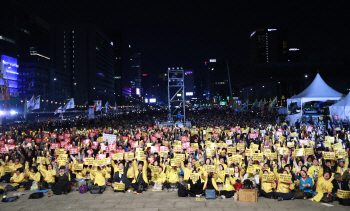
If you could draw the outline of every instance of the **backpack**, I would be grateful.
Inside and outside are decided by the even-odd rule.
[[[44,194],[41,192],[34,192],[36,193],[32,193],[29,197],[29,199],[37,199],[42,198]]]
[[[93,186],[90,191],[91,194],[99,194],[101,191],[99,186]]]
[[[237,181],[234,185],[235,190],[238,191],[240,191],[238,190],[242,188],[242,184],[238,182]]]
[[[243,185],[242,189],[253,189],[253,184],[251,180],[247,179],[243,181]]]
[[[12,202],[20,198],[17,196],[12,196],[14,197],[4,198],[3,197],[2,202]]]
[[[187,196],[186,187],[184,185],[180,184],[178,188],[178,196],[181,197],[186,197]]]
[[[83,194],[87,192],[88,191],[88,187],[85,183],[83,186],[82,184],[79,188],[79,193]]]

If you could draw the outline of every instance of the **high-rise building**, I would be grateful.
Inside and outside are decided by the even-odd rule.
[[[230,89],[228,76],[227,63],[226,59],[222,58],[212,58],[206,61],[205,62],[205,75],[206,75],[205,79],[201,79],[203,80],[202,84],[197,84],[197,86],[201,85],[199,86],[205,87],[201,93],[198,93],[198,96],[201,96],[201,99],[212,102],[218,102],[220,98],[221,99],[227,99],[227,96],[230,96]],[[233,75],[232,71],[230,74],[232,80]],[[231,90],[234,90],[233,86]]]
[[[43,102],[42,107],[46,108],[48,102],[51,97],[49,92],[50,88],[50,84],[49,80],[50,76],[50,57],[49,53],[50,47],[50,27],[48,23],[36,16],[30,15],[30,12],[20,4],[15,1],[5,1],[0,8],[0,20],[1,24],[0,31],[0,54],[16,59],[18,67],[16,71],[17,84],[16,82],[17,89],[11,88],[9,92],[18,92],[18,95],[21,100],[32,97],[33,95],[37,96],[40,95]]]
[[[141,95],[141,57],[141,53],[132,53],[130,56],[130,71],[129,73],[131,78],[130,82],[131,88],[131,95],[133,96],[140,97]]]
[[[112,104],[115,100],[115,90],[114,83],[115,71],[114,66],[115,58],[114,54],[113,43],[96,25],[87,23],[80,23],[78,24],[58,24],[53,27],[51,41],[53,48],[53,54],[52,58],[53,70],[55,75],[52,81],[54,87],[54,96],[58,97],[54,102],[67,102],[68,99],[74,97],[76,105],[83,105],[87,102],[92,105],[93,100],[99,100],[108,101]]]
[[[277,63],[288,62],[288,56],[287,35],[287,31],[278,29],[257,29],[250,33],[250,63],[252,67],[259,64],[270,63]]]
[[[192,98],[193,99],[197,100],[197,97],[195,89],[194,78],[194,72],[193,70],[185,69],[184,72],[185,76],[184,74],[185,91],[185,98],[186,102],[191,102]]]
[[[123,103],[122,90],[123,70],[124,67],[125,69],[125,60],[124,58],[125,54],[123,54],[124,50],[128,48],[124,42],[125,39],[123,39],[123,33],[118,31],[108,31],[110,32],[105,32],[109,39],[111,39],[114,53],[114,93],[115,99],[118,105],[120,105]]]

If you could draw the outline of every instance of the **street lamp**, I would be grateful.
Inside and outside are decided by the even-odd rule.
[[[307,76],[309,75],[305,75],[305,78],[309,77]]]

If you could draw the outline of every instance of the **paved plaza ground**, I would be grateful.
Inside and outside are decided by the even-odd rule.
[[[291,210],[306,211],[331,210],[336,211],[349,210],[349,207],[345,207],[338,204],[338,202],[333,202],[327,206],[321,203],[313,202],[306,200],[280,201],[259,197],[256,203],[235,201],[232,199],[224,199],[218,198],[214,200],[196,201],[196,198],[181,198],[177,196],[177,193],[164,191],[158,192],[147,191],[142,194],[135,195],[131,192],[121,193],[114,193],[110,187],[101,195],[93,195],[89,193],[81,194],[74,188],[68,195],[56,195],[48,197],[46,193],[42,199],[27,199],[32,191],[24,191],[28,194],[20,197],[17,201],[8,203],[0,202],[0,210],[75,210],[123,210],[128,211],[135,210],[158,211],[175,210],[188,211],[186,210],[197,211],[204,211],[208,210],[215,211],[229,210],[256,211],[270,210],[268,211],[281,210],[286,211]],[[14,192],[8,192],[9,195]]]

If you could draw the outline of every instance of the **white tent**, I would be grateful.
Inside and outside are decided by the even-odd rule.
[[[338,100],[342,97],[342,93],[336,91],[326,84],[319,74],[317,74],[317,75],[313,81],[304,91],[299,94],[294,96],[289,99],[287,99],[287,104],[289,105],[290,103],[297,102],[298,106],[302,106],[302,103],[313,101],[321,101],[334,100]]]
[[[348,93],[348,95],[340,101],[333,105],[329,107],[329,109],[331,117],[332,118],[336,115],[338,115],[338,119],[339,118],[345,119],[347,115],[349,118],[350,114],[350,93]]]

